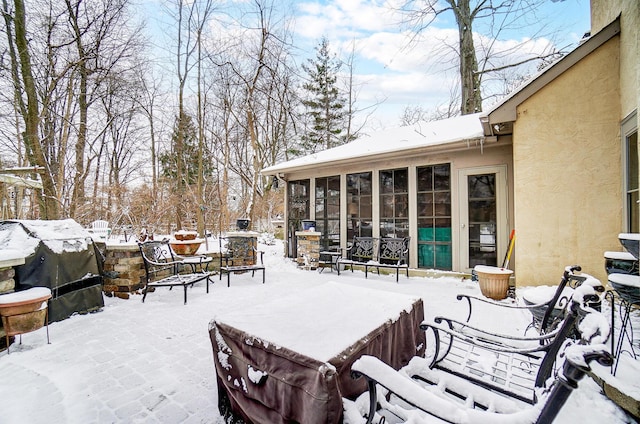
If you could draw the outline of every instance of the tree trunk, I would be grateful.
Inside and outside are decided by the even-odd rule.
[[[67,0],[66,4],[69,15],[69,20],[74,32],[76,48],[79,60],[77,67],[80,81],[79,85],[78,104],[80,119],[75,149],[75,157],[73,187],[69,211],[71,217],[75,217],[77,206],[84,202],[85,194],[84,184],[86,178],[84,170],[84,157],[87,140],[87,124],[88,112],[87,85],[89,74],[89,70],[86,63],[86,52],[83,44],[82,35],[78,22],[78,17],[74,9],[69,0]]]
[[[18,53],[22,83],[15,81],[18,86],[22,85],[27,101],[23,118],[25,122],[25,129],[23,137],[28,156],[32,165],[45,167],[45,171],[42,175],[43,189],[39,201],[41,219],[59,219],[59,207],[56,195],[56,188],[41,145],[39,134],[39,126],[40,120],[37,94],[30,57],[26,28],[25,6],[23,0],[14,0],[15,14],[14,18],[15,26],[15,43]]]
[[[477,73],[478,67],[473,38],[472,24],[473,18],[471,15],[469,0],[460,0],[457,7],[453,6],[453,10],[456,17],[460,38],[459,42],[460,58],[461,94],[462,94],[461,109],[462,115],[470,114],[482,111],[482,102],[479,77]],[[453,0],[449,1],[454,4]]]
[[[197,97],[198,119],[198,164],[197,187],[197,195],[198,207],[196,208],[197,220],[197,230],[200,235],[206,239],[204,217],[204,213],[206,205],[203,196],[203,163],[204,129],[202,99],[201,76],[201,66],[202,62],[201,51],[201,30],[198,28],[197,35],[198,56],[197,69]]]

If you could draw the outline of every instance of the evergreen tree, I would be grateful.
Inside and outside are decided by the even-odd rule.
[[[330,52],[328,40],[324,36],[316,49],[316,59],[308,59],[308,63],[301,66],[308,75],[308,82],[302,85],[308,94],[302,102],[306,109],[305,115],[307,119],[306,130],[302,137],[302,146],[305,151],[312,152],[337,146],[345,143],[346,141],[342,134],[345,127],[345,102],[337,85],[337,76],[342,63]]]
[[[177,116],[176,121],[172,134],[171,150],[163,152],[160,156],[159,159],[163,176],[167,177],[176,182],[179,177],[183,179],[184,185],[192,185],[197,182],[198,174],[198,146],[197,129],[190,115],[184,114],[181,119]],[[209,176],[213,174],[212,161],[204,160],[205,165],[203,171],[203,176]],[[177,141],[180,132],[182,135],[182,144],[181,149],[177,149]],[[177,175],[178,165],[178,161],[181,161],[182,176]],[[204,152],[205,157],[209,157],[208,152]]]

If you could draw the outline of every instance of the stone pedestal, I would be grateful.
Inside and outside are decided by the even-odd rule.
[[[25,258],[21,257],[16,257],[12,258],[8,258],[0,260],[0,294],[9,293],[15,291],[15,282],[14,278],[15,274],[14,266],[17,266],[25,264]]]
[[[297,250],[298,256],[296,259],[299,267],[302,267],[306,269],[316,269],[319,263],[320,249],[320,239],[321,233],[313,231],[299,231],[295,233],[297,240]]]
[[[108,295],[113,295],[120,298],[128,299],[130,293],[140,290],[144,287],[144,274],[145,276],[144,263],[138,245],[128,244],[114,244],[107,244],[105,256],[104,273],[105,273],[103,291]]]
[[[7,257],[7,258],[0,260],[0,294],[12,293],[15,289],[15,271],[14,267],[25,264],[25,258],[21,257]],[[1,321],[0,324],[0,351],[1,351],[7,348],[6,341],[6,333]]]
[[[257,256],[255,252],[257,249],[257,243],[258,233],[250,231],[236,231],[232,232],[228,232],[226,236],[228,244],[228,250],[233,252],[233,265],[255,265],[257,260]]]

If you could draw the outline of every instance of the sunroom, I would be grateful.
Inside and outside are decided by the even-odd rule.
[[[345,248],[354,236],[385,237],[410,237],[409,264],[411,268],[431,269],[468,272],[476,265],[500,265],[507,249],[512,222],[512,137],[485,137],[478,113],[444,120],[377,132],[347,144],[266,168],[262,172],[286,181],[285,208],[287,256],[296,258],[296,232],[302,230],[302,220],[313,220],[320,235],[321,250]]]

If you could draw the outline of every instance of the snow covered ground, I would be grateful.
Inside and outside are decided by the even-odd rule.
[[[451,277],[434,279],[414,277],[395,283],[395,276],[370,274],[367,280],[361,272],[347,272],[338,277],[336,273],[298,270],[283,254],[282,244],[259,247],[265,251],[266,284],[261,284],[261,277],[251,278],[250,274],[232,276],[230,289],[218,281],[216,275],[208,295],[203,284],[196,285],[189,293],[189,304],[183,305],[181,290],[156,289],[142,304],[140,295],[127,300],[106,297],[103,311],[87,315],[78,315],[50,325],[51,344],[47,344],[45,328],[22,336],[22,344],[12,344],[11,353],[0,352],[0,423],[13,423],[224,423],[217,409],[217,392],[212,351],[208,333],[209,322],[228,313],[247,311],[268,300],[294,294],[302,298],[309,289],[328,282],[419,296],[423,299],[426,319],[436,315],[461,316],[464,306],[454,298],[457,293],[480,294],[476,283]],[[566,404],[556,422],[589,424],[635,422],[601,393],[598,387],[590,378],[585,378]],[[483,323],[497,330],[522,332],[529,322],[525,315],[509,318],[486,316]],[[336,308],[349,306],[341,299],[336,299]],[[562,271],[558,269],[558,281]]]

